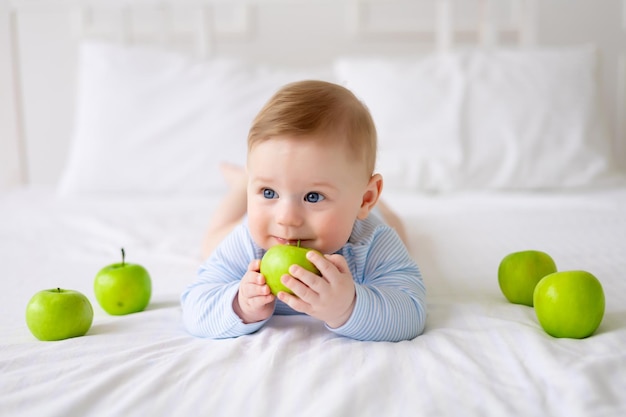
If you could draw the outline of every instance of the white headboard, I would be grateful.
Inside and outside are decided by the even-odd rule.
[[[339,55],[380,55],[413,56],[434,50],[467,47],[558,45],[595,42],[602,50],[603,86],[608,116],[615,137],[616,153],[622,166],[626,166],[626,56],[626,0],[608,0],[600,2],[587,0],[230,0],[0,0],[0,189],[27,184],[54,184],[58,180],[66,159],[72,132],[76,70],[77,46],[82,37],[115,39],[127,43],[159,43],[203,57],[220,56],[244,57],[250,61],[292,66],[324,65]]]

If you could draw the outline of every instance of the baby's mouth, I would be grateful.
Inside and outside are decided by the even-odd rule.
[[[300,246],[301,239],[286,239],[278,237],[276,237],[276,239],[279,243],[284,245],[299,246]]]

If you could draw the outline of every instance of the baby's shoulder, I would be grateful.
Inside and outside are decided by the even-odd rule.
[[[240,260],[243,262],[248,262],[254,259],[258,259],[262,256],[263,251],[253,240],[246,220],[235,227],[222,241],[215,251],[223,256],[232,257]]]
[[[393,229],[383,221],[382,217],[375,212],[371,212],[367,218],[361,220],[357,220],[354,224],[350,238],[348,242],[349,244],[359,246],[368,246],[372,244],[376,241],[382,238],[387,239],[396,235]]]

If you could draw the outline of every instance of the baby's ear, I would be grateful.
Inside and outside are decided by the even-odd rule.
[[[370,179],[367,185],[363,195],[360,209],[356,217],[361,220],[367,218],[367,217],[376,204],[381,194],[383,186],[383,177],[379,174],[374,174]]]

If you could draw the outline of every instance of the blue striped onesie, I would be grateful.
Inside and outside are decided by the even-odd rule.
[[[395,231],[384,223],[377,214],[371,213],[366,219],[356,221],[349,240],[337,253],[345,257],[356,285],[356,301],[352,315],[345,324],[337,328],[325,327],[336,334],[359,340],[378,341],[400,341],[414,338],[423,332],[426,318],[426,291],[418,266],[411,258],[405,246]],[[252,259],[261,259],[265,251],[252,241],[246,219],[232,231],[199,269],[197,279],[185,289],[181,297],[183,322],[188,332],[198,337],[219,338],[235,337],[257,331],[270,319],[245,325],[232,309],[232,302],[237,294],[239,283]],[[281,301],[277,299],[274,314],[300,314]]]

